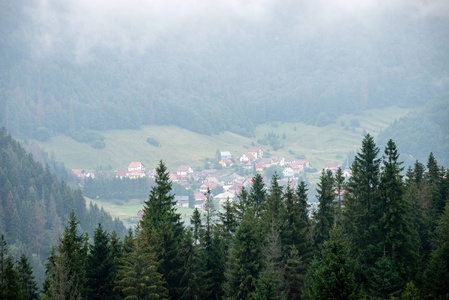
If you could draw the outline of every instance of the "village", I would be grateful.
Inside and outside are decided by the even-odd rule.
[[[280,177],[279,184],[282,186],[290,185],[294,188],[300,180],[305,178],[304,173],[309,172],[321,172],[321,169],[330,170],[335,173],[342,165],[338,163],[329,163],[319,170],[314,169],[308,160],[296,160],[278,156],[264,157],[264,152],[262,148],[258,147],[250,147],[246,152],[239,156],[233,157],[229,151],[220,151],[217,158],[218,168],[212,168],[196,171],[191,166],[185,165],[179,166],[176,172],[170,173],[170,177],[171,181],[193,192],[194,201],[187,196],[174,195],[177,207],[194,208],[203,209],[206,198],[206,192],[210,189],[214,202],[222,204],[228,199],[232,202],[236,200],[242,188],[250,188],[254,174],[259,173],[263,175],[265,186],[270,186],[271,176],[264,176],[267,170],[271,168],[275,168]],[[118,178],[127,178],[131,179],[144,178],[154,178],[156,174],[155,169],[147,170],[144,164],[139,161],[129,163],[127,170],[116,170],[112,173]],[[73,169],[72,171],[76,176],[82,180],[89,177],[95,178],[95,174],[86,172],[81,169]],[[350,176],[350,171],[347,166],[343,172],[345,177]],[[239,175],[236,171],[236,167],[244,170],[244,175]]]

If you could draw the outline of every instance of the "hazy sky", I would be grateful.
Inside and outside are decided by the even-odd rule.
[[[323,30],[344,30],[344,26],[349,22],[355,23],[359,26],[373,27],[385,21],[400,18],[415,20],[431,16],[449,16],[449,0],[323,0],[303,1],[281,0],[216,0],[212,1],[186,0],[65,0],[36,0],[33,5],[25,7],[25,11],[29,16],[30,24],[23,31],[37,53],[44,55],[53,54],[63,46],[78,58],[89,54],[100,48],[107,48],[119,51],[144,51],[163,38],[176,38],[183,39],[192,37],[206,39],[224,35],[231,35],[240,30],[250,30],[254,32],[265,29],[274,24],[285,24],[285,30],[297,30],[303,34],[316,34]]]

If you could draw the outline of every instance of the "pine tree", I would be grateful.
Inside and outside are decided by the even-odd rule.
[[[243,220],[237,229],[236,233],[233,240],[228,267],[225,274],[226,278],[226,282],[224,288],[227,297],[231,299],[251,299],[251,294],[255,291],[257,279],[261,268],[262,252],[261,247],[263,239],[260,232],[260,226],[258,221],[255,217],[254,212],[250,210],[245,215]]]
[[[222,286],[225,279],[224,274],[224,264],[225,258],[223,250],[223,245],[220,237],[213,223],[213,219],[215,218],[215,211],[212,204],[213,198],[208,190],[205,206],[204,234],[201,239],[200,258],[203,263],[203,267],[204,267],[201,280],[203,284],[203,292],[206,299],[220,299],[223,294]]]
[[[248,198],[248,193],[244,186],[238,195],[238,199],[239,201],[235,204],[236,212],[236,219],[238,224],[240,224],[248,210],[253,209],[250,211],[254,212],[254,208]]]
[[[260,217],[265,208],[266,196],[265,186],[263,180],[262,176],[260,174],[256,174],[253,178],[251,187],[248,199],[250,203],[250,206],[255,208],[255,211],[256,217]]]
[[[341,231],[338,227],[334,227],[330,232],[330,239],[324,243],[321,253],[322,258],[313,269],[312,267],[313,274],[308,274],[311,280],[307,281],[306,289],[309,290],[308,296],[312,299],[359,299],[360,295],[356,283],[353,268],[346,243],[343,239]]]
[[[337,195],[335,201],[334,200],[335,206],[335,218],[338,223],[341,218],[342,212],[342,194],[344,190],[344,182],[345,178],[341,169],[339,167],[334,177],[334,181],[335,191]]]
[[[230,202],[228,197],[222,208],[223,211],[218,212],[218,216],[219,220],[218,228],[222,237],[224,243],[224,247],[225,255],[227,256],[231,241],[235,233],[237,226],[238,226],[236,212],[236,206]]]
[[[65,227],[64,234],[60,240],[57,248],[59,255],[53,254],[55,255],[49,257],[50,260],[47,269],[50,269],[50,285],[49,289],[50,295],[61,297],[78,297],[78,291],[83,298],[86,294],[86,272],[87,264],[88,242],[87,234],[78,235],[77,227],[79,223],[76,217],[74,211],[72,210],[68,226]],[[66,289],[66,281],[70,283],[70,286],[74,287],[73,294],[71,289]],[[66,293],[64,295],[60,294],[62,290]],[[55,283],[57,286],[53,287],[51,286]]]
[[[345,209],[343,214],[344,220],[343,225],[351,246],[351,255],[355,258],[357,263],[356,268],[358,282],[367,282],[376,261],[381,255],[377,246],[380,241],[376,224],[382,215],[379,209],[379,187],[380,159],[377,157],[379,150],[376,146],[372,137],[368,133],[363,140],[361,150],[357,154],[351,167],[352,175],[349,179],[347,185],[347,192],[344,196],[344,203]]]
[[[279,181],[280,177],[276,172],[272,177],[269,191],[269,195],[267,197],[264,214],[263,213],[263,218],[265,222],[265,228],[266,232],[268,232],[269,228],[274,222],[279,229],[280,224],[280,220],[281,220],[284,213],[283,208],[284,210],[283,203],[283,188],[279,185]]]
[[[87,279],[88,299],[111,299],[113,295],[114,281],[115,276],[114,267],[114,258],[111,252],[110,239],[108,234],[103,229],[101,224],[98,224],[98,226],[94,233],[94,243],[90,248],[90,252],[88,256]]]
[[[260,273],[256,284],[256,288],[253,294],[253,298],[257,300],[260,299],[282,299],[284,287],[283,288],[284,271],[285,271],[282,252],[282,248],[278,230],[273,222],[269,232],[265,239],[265,245],[263,248],[263,255],[264,267]]]
[[[313,253],[310,238],[310,231],[307,214],[307,202],[301,203],[298,197],[300,195],[303,201],[308,197],[305,194],[307,190],[303,181],[298,187],[298,193],[294,195],[292,188],[288,185],[284,195],[285,203],[285,218],[283,223],[283,228],[281,232],[282,236],[282,243],[284,250],[284,256],[286,259],[285,280],[286,294],[287,299],[299,299],[304,282],[304,279],[308,264],[312,257]]]
[[[425,279],[425,284],[426,290],[429,296],[434,299],[438,298],[443,299],[449,297],[449,200],[447,200],[445,210],[439,221],[438,227],[436,229],[436,244],[437,246],[432,252],[429,263],[424,275]]]
[[[19,279],[19,275],[14,265],[14,261],[9,255],[5,260],[4,270],[1,275],[2,277],[1,294],[0,292],[1,299],[20,299],[21,293],[21,288]]]
[[[196,245],[199,241],[201,236],[202,227],[201,220],[201,216],[197,208],[195,208],[191,218],[190,221],[191,225],[193,225],[193,241]]]
[[[156,170],[155,185],[151,190],[149,198],[144,205],[144,215],[139,225],[140,229],[137,238],[139,246],[145,251],[149,253],[154,252],[156,255],[156,260],[160,262],[158,266],[158,272],[163,275],[168,285],[169,295],[171,298],[176,299],[182,295],[182,290],[181,281],[186,258],[181,256],[183,239],[185,234],[183,224],[181,221],[180,216],[176,211],[174,197],[171,193],[172,184],[169,178],[169,173],[161,160]]]
[[[25,254],[22,254],[18,263],[17,272],[18,270],[18,279],[21,292],[21,299],[38,299],[38,289],[37,284],[35,280],[35,276],[33,276],[33,271],[31,267]]]
[[[380,220],[378,230],[382,240],[380,245],[383,256],[390,258],[393,262],[399,273],[403,285],[416,273],[415,262],[417,259],[417,250],[416,246],[418,242],[416,231],[412,228],[410,216],[410,206],[408,202],[404,200],[404,185],[400,174],[403,169],[400,165],[403,164],[398,161],[399,156],[394,142],[390,139],[387,144],[385,151],[385,156],[382,169],[380,191],[381,189],[380,198],[381,203],[379,207],[383,214]]]
[[[331,229],[334,224],[334,214],[333,199],[334,201],[333,185],[334,181],[332,172],[328,169],[326,173],[323,169],[318,185],[317,192],[317,196],[319,203],[317,212],[314,215],[315,226],[314,227],[314,246],[317,251],[320,251],[323,243],[329,238],[329,233]]]
[[[136,246],[134,251],[130,253],[123,259],[118,272],[118,279],[116,283],[116,289],[122,292],[125,296],[124,300],[129,300],[134,299],[138,300],[142,299],[167,299],[168,295],[168,291],[165,287],[165,282],[162,275],[157,270],[158,264],[153,253]]]

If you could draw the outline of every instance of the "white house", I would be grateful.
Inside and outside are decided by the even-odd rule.
[[[131,162],[128,167],[128,172],[136,171],[140,171],[144,172],[145,170],[145,166],[140,162]]]
[[[288,167],[284,169],[283,172],[283,176],[286,177],[292,177],[294,176],[294,172],[292,168]]]
[[[222,151],[224,152],[220,152],[221,158],[221,160],[231,160],[231,153],[228,151]]]

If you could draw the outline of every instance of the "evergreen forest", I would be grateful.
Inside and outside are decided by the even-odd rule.
[[[60,179],[53,173],[48,165],[44,166],[40,163],[35,161],[32,154],[25,151],[18,141],[14,140],[3,127],[0,131],[0,234],[4,234],[4,240],[8,242],[8,251],[11,257],[19,258],[22,254],[26,255],[29,264],[34,270],[37,283],[41,285],[44,279],[45,266],[46,260],[50,255],[52,245],[57,241],[63,231],[65,225],[70,219],[71,210],[75,213],[79,221],[79,231],[93,237],[94,227],[101,222],[105,229],[111,232],[115,231],[118,237],[125,236],[126,230],[121,221],[113,218],[101,208],[95,205],[88,206],[79,188],[72,188],[64,179]]]
[[[45,263],[46,276],[39,299],[448,299],[449,293],[449,170],[439,164],[431,152],[425,165],[417,160],[413,166],[404,171],[395,142],[390,139],[382,150],[375,144],[373,137],[366,134],[351,166],[352,176],[345,178],[340,168],[336,173],[322,171],[316,190],[318,208],[311,211],[307,201],[309,188],[303,181],[296,188],[280,186],[278,174],[273,175],[270,186],[265,186],[262,175],[256,175],[249,189],[242,188],[237,202],[225,202],[220,210],[214,204],[209,192],[203,210],[196,209],[191,218],[191,226],[185,227],[176,211],[172,186],[167,169],[162,161],[158,165],[154,184],[144,205],[144,216],[135,229],[130,231],[123,237],[101,220],[96,223],[84,223],[90,211],[81,203],[66,201],[68,217],[64,219],[64,229],[47,255]],[[6,237],[1,239],[1,299],[37,299],[38,292],[29,262],[30,257],[27,252],[17,258],[10,254],[14,247],[6,242],[18,239],[10,220],[5,223]],[[2,199],[4,205],[24,200],[23,209],[39,185],[28,181],[24,188],[11,184],[0,186],[24,192],[26,197],[15,199],[16,194],[9,192],[16,201]],[[2,160],[17,143],[2,132]],[[2,180],[17,180],[21,173],[2,171]],[[36,191],[38,207],[43,206],[49,198]],[[22,165],[32,164],[30,156],[23,153]],[[82,228],[94,228],[94,232],[83,232]],[[6,161],[18,162],[17,156]],[[15,153],[24,151],[18,148]]]
[[[261,21],[229,16],[222,12],[215,23],[207,18],[179,24],[177,18],[169,19],[177,34],[171,32],[150,36],[159,25],[149,16],[144,16],[144,22],[128,25],[132,18],[123,19],[123,28],[98,34],[96,30],[103,14],[112,13],[115,3],[110,3],[111,9],[100,8],[100,16],[80,15],[81,20],[70,23],[76,2],[42,3],[30,0],[0,0],[0,98],[0,125],[19,138],[31,138],[44,141],[55,135],[64,134],[76,140],[88,143],[94,148],[104,147],[101,132],[105,130],[138,128],[143,125],[172,125],[208,135],[228,131],[252,137],[256,125],[272,121],[299,122],[320,126],[334,122],[335,116],[349,112],[358,113],[371,108],[384,108],[393,104],[403,107],[419,107],[448,91],[448,18],[438,14],[416,16],[404,7],[384,13],[364,15],[349,18],[337,14],[313,21],[308,14],[319,10],[315,3],[282,1],[273,7],[271,15]],[[89,31],[80,33],[76,24],[84,22]],[[113,41],[103,41],[110,36],[115,36]],[[122,35],[119,30],[130,30]]]

